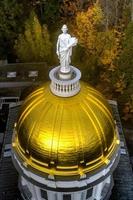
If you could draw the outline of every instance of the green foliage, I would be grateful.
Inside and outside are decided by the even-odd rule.
[[[125,36],[124,40],[122,44],[123,48],[123,51],[118,62],[119,68],[120,68],[120,72],[124,74],[124,78],[125,84],[126,85],[125,89],[119,99],[121,100],[124,105],[125,103],[124,114],[125,119],[127,119],[133,117],[133,22],[130,22],[125,31]],[[127,114],[126,112],[127,110]]]
[[[50,29],[51,29],[57,25],[56,23],[59,18],[59,9],[60,1],[58,0],[49,0],[51,1],[45,0],[34,0],[28,1],[30,0],[25,0],[29,6],[32,9],[36,12],[42,24],[47,24],[49,28]]]
[[[16,40],[15,48],[17,55],[20,60],[24,62],[28,62],[49,61],[49,57],[51,52],[51,44],[49,34],[46,26],[41,26],[37,17],[35,13],[33,12],[32,12],[29,19],[26,21],[25,26],[25,30],[24,34],[20,34],[18,38],[18,40]]]
[[[124,75],[124,79],[126,87],[127,92],[129,87],[130,89],[130,85],[132,85],[133,87],[133,77],[132,73],[133,69],[133,24],[131,21],[127,27],[125,31],[125,36],[122,42],[122,47],[123,49],[118,61],[117,62],[118,67],[119,65],[119,69],[120,73]],[[133,89],[132,92],[133,94]]]
[[[22,8],[22,4],[17,2],[17,0],[1,0],[0,3],[0,58],[4,58],[9,52],[17,35],[17,33],[19,33],[22,27],[22,19],[23,13]],[[21,27],[20,25],[21,23]]]
[[[52,27],[57,21],[58,19],[59,21],[59,8],[60,4],[59,0],[53,0],[47,1],[41,0],[44,1],[43,10],[42,16],[42,20],[43,22],[49,24],[47,25],[51,25],[52,23]]]
[[[117,99],[119,105],[121,109],[121,116],[122,114],[124,120],[130,120],[130,122],[133,118],[133,69],[133,24],[131,21],[125,30],[124,37],[121,38],[121,51],[119,54],[118,58],[114,60],[115,67],[113,71],[111,70],[105,69],[105,70],[101,75],[101,80],[99,84],[100,86],[101,91],[105,93],[106,96]],[[107,85],[106,86],[106,87],[103,86]]]

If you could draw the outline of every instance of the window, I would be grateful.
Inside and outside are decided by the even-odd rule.
[[[46,200],[48,200],[47,191],[43,190],[41,190],[41,197],[45,199]]]
[[[91,197],[92,196],[93,188],[89,188],[87,191],[86,198],[87,199]]]
[[[63,200],[71,200],[71,194],[64,194],[63,196]]]

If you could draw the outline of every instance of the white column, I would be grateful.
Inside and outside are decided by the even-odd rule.
[[[86,191],[82,191],[81,196],[81,200],[86,200]]]
[[[69,93],[71,90],[71,85],[69,85]]]
[[[57,200],[63,200],[63,193],[59,192],[61,193],[57,193]]]
[[[81,198],[82,192],[76,192],[75,191],[73,200],[81,200]]]
[[[38,197],[37,193],[37,189],[39,188],[34,188],[36,187],[32,184],[29,185],[31,185],[32,199],[33,200],[38,200],[40,196]]]
[[[110,176],[106,179],[106,183],[110,184],[111,180],[111,176]]]
[[[103,187],[103,182],[100,183],[94,187],[94,194],[93,192],[94,197],[96,200],[100,200],[101,198],[101,194]]]
[[[41,194],[41,188],[40,188],[36,186],[34,186],[34,191],[37,198],[35,199],[37,200],[41,200],[42,199]]]
[[[56,196],[57,194],[53,192],[49,191],[48,192],[48,200],[57,200]]]

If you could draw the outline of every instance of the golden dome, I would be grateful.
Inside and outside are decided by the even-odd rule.
[[[89,172],[93,172],[98,169],[109,163],[109,161],[117,150],[119,140],[115,128],[115,126],[110,107],[104,97],[97,91],[85,83],[81,82],[81,91],[76,95],[72,97],[66,98],[59,97],[52,94],[49,87],[49,83],[47,83],[32,93],[25,101],[21,109],[16,128],[16,134],[13,143],[14,150],[25,165],[32,169],[45,175],[54,175],[58,177],[71,177],[85,174]]]

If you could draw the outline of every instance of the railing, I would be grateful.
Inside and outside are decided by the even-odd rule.
[[[8,104],[15,103],[19,102],[19,97],[1,97],[0,100],[0,109],[2,109],[2,105],[4,104]]]
[[[51,90],[55,95],[64,97],[68,97],[73,96],[78,93],[80,89],[80,85],[79,80],[81,76],[81,75],[80,71],[76,68],[71,66],[71,67],[73,71],[73,75],[72,79],[68,81],[69,80],[61,80],[56,76],[57,72],[59,69],[59,67],[57,67],[51,70],[49,75],[51,80],[51,84],[50,86]]]
[[[0,100],[0,104],[8,104],[14,102],[18,102],[19,101],[19,97],[1,97]]]

